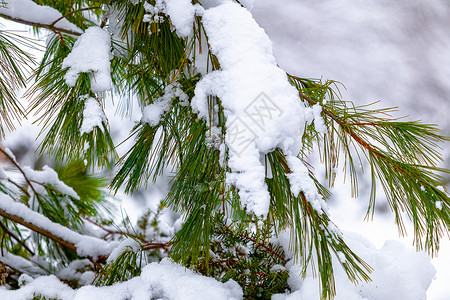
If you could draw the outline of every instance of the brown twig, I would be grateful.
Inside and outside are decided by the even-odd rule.
[[[144,243],[149,243],[144,238],[133,234],[117,230],[112,230],[88,218],[85,218],[85,220],[98,227],[106,232],[110,235],[112,235],[117,234],[134,238],[139,240]]]
[[[164,248],[164,252],[170,245],[170,243],[153,243],[149,242],[149,243],[144,244],[140,247],[142,247],[142,250],[149,250],[161,248]]]
[[[39,23],[12,17],[4,14],[0,14],[0,17],[4,18],[8,20],[23,24],[47,29],[52,31],[56,33],[61,33],[70,34],[75,36],[79,36],[82,34],[81,33],[51,25]]]

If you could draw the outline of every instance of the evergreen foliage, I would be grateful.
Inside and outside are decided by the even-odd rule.
[[[315,209],[302,191],[294,196],[289,179],[290,169],[283,149],[277,148],[265,155],[266,182],[270,197],[270,208],[266,219],[253,214],[240,202],[238,188],[227,183],[229,148],[219,150],[213,143],[224,144],[227,132],[225,112],[220,98],[209,96],[209,121],[201,120],[189,104],[195,94],[196,85],[203,76],[196,68],[196,55],[206,54],[207,73],[222,69],[218,58],[211,53],[201,16],[195,16],[192,37],[179,37],[169,16],[159,11],[159,22],[144,22],[145,1],[75,1],[35,0],[37,4],[53,7],[82,30],[99,25],[112,33],[111,51],[114,55],[111,61],[112,91],[92,92],[93,72],[80,74],[74,86],[67,85],[64,78],[68,69],[61,66],[80,34],[70,34],[58,27],[58,23],[33,28],[37,32],[50,29],[42,60],[37,63],[19,46],[33,42],[5,30],[0,30],[0,133],[13,128],[12,120],[37,113],[43,139],[39,152],[56,160],[58,179],[77,193],[78,199],[51,183],[33,179],[7,149],[0,148],[8,172],[14,172],[18,176],[0,179],[0,193],[47,217],[51,221],[86,235],[94,227],[103,232],[103,240],[118,241],[130,238],[140,245],[137,252],[128,246],[116,260],[107,262],[107,256],[80,255],[76,245],[32,224],[5,209],[0,209],[1,250],[28,261],[28,269],[18,269],[13,265],[2,264],[2,283],[19,289],[19,275],[58,274],[72,263],[88,259],[79,272],[95,272],[95,286],[107,286],[139,276],[145,264],[167,257],[191,269],[224,282],[232,278],[242,286],[245,299],[267,299],[288,289],[286,264],[291,258],[303,267],[303,276],[311,265],[320,278],[323,300],[335,297],[333,269],[342,266],[351,282],[369,281],[372,268],[347,246],[342,236],[325,211]],[[341,166],[349,173],[353,194],[357,196],[357,168],[366,159],[372,186],[367,213],[370,218],[374,212],[377,183],[381,184],[400,231],[404,233],[403,216],[413,221],[416,247],[434,253],[439,249],[439,240],[450,229],[450,198],[440,187],[446,184],[441,174],[450,172],[437,166],[442,159],[437,149],[439,143],[448,140],[434,125],[391,118],[392,109],[376,109],[370,106],[358,107],[340,99],[336,82],[307,79],[287,74],[289,81],[298,91],[298,100],[308,107],[319,105],[327,133],[320,132],[315,121],[305,125],[299,157],[306,166],[319,194],[328,200],[330,193],[315,176],[307,161],[313,150],[320,152],[330,186],[334,184],[335,170]],[[156,103],[174,86],[187,96],[173,95],[158,124],[141,121],[129,132],[135,143],[119,160],[106,120],[89,132],[80,132],[86,100],[93,97],[102,108],[107,97],[119,97],[126,111],[135,96],[143,107]],[[146,187],[148,181],[154,181],[169,168],[173,174],[170,190],[157,211],[146,211],[134,226],[124,217],[123,224],[115,225],[112,221],[114,214],[105,186],[113,193],[123,190],[132,193]],[[183,216],[184,224],[171,236],[160,229],[158,214],[168,207]],[[290,230],[292,258],[274,239],[285,230]],[[27,111],[20,104],[15,92],[29,83],[26,95],[31,101]],[[109,180],[92,175],[102,170],[116,170],[115,175]],[[83,286],[82,281],[66,280],[73,287]],[[340,266],[331,264],[334,256],[338,258]],[[26,71],[31,68],[33,74],[27,79]],[[202,5],[201,1],[192,0],[192,4]]]

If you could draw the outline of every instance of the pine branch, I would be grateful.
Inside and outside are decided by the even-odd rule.
[[[64,33],[76,36],[80,36],[82,34],[81,33],[62,28],[56,26],[34,22],[17,18],[12,17],[4,14],[0,14],[0,17],[2,17],[8,20],[19,23],[36,27],[40,28],[44,28],[52,31],[58,34]]]
[[[133,234],[126,232],[121,231],[123,230],[112,230],[94,221],[89,218],[85,218],[85,220],[94,225],[98,227],[107,233],[107,235],[119,235],[133,238],[142,242],[143,243],[147,244],[151,244],[150,242],[146,240],[141,236],[135,235],[137,234]]]
[[[420,251],[425,247],[433,256],[439,247],[439,239],[450,229],[450,199],[447,193],[437,187],[445,185],[445,178],[433,172],[450,173],[450,171],[436,166],[441,159],[441,155],[436,149],[436,144],[450,139],[440,135],[434,126],[415,122],[401,122],[396,119],[379,117],[380,113],[387,115],[392,109],[371,110],[360,107],[348,108],[345,102],[334,99],[333,91],[326,85],[317,87],[314,82],[289,75],[291,82],[298,88],[300,98],[312,106],[320,104],[321,108],[329,133],[324,136],[324,151],[323,155],[327,169],[327,174],[330,174],[330,166],[336,167],[339,149],[341,145],[346,155],[345,163],[349,162],[352,181],[352,193],[357,189],[356,178],[356,173],[350,149],[352,142],[362,149],[370,165],[372,180],[372,188],[366,217],[374,213],[377,177],[381,184],[390,206],[395,215],[395,221],[401,234],[405,234],[402,218],[402,213],[406,212],[413,223],[414,229],[414,242]],[[325,93],[329,93],[331,100],[325,101]],[[333,126],[333,122],[338,125],[339,130]],[[319,144],[323,139],[316,137]],[[306,93],[313,95],[310,98]]]
[[[322,107],[322,111],[328,116],[341,126],[341,128],[353,138],[358,144],[371,153],[379,158],[384,160],[390,164],[404,175],[408,175],[407,171],[400,167],[396,165],[385,155],[379,151],[374,148],[374,147],[359,136],[351,129],[351,126],[379,126],[382,124],[374,123],[348,123],[338,117],[330,111],[323,106]],[[299,91],[299,96],[303,99],[307,101],[311,105],[315,105],[319,103],[309,97],[300,92]],[[426,184],[422,182],[418,179],[421,184]]]
[[[262,243],[251,237],[241,233],[237,233],[237,234],[230,229],[229,227],[224,224],[221,225],[228,231],[226,232],[217,232],[217,234],[229,234],[236,235],[252,242],[258,246],[264,249],[268,252],[277,257],[282,261],[285,263],[288,261],[281,255],[271,248]]]

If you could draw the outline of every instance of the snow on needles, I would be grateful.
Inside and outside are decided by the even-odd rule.
[[[195,7],[192,5],[190,0],[165,0],[167,7],[167,13],[170,17],[173,24],[176,29],[178,35],[182,37],[187,37],[192,35],[193,31],[193,25],[195,13]]]
[[[264,155],[278,147],[288,155],[296,155],[299,150],[302,132],[306,121],[313,118],[312,110],[304,106],[299,99],[297,90],[289,83],[285,72],[278,67],[272,52],[271,41],[247,9],[234,2],[226,2],[204,11],[203,22],[212,53],[218,58],[221,69],[205,75],[197,85],[191,105],[201,118],[208,119],[208,95],[218,96],[222,102],[227,120],[226,144],[230,150],[228,164],[231,170],[227,177],[227,182],[236,186],[243,204],[252,212],[259,216],[266,216],[269,209],[270,198],[265,181],[265,167],[261,161]]]
[[[121,241],[119,245],[115,248],[109,256],[107,260],[107,263],[111,263],[115,261],[121,254],[128,250],[135,252],[136,252],[140,249],[141,249],[140,245],[138,242],[131,238],[124,239],[126,240]]]
[[[143,268],[141,275],[124,282],[118,283],[111,286],[100,287],[92,286],[84,286],[77,290],[74,290],[61,282],[54,276],[43,276],[33,280],[28,277],[28,282],[18,290],[10,290],[0,289],[0,297],[12,300],[32,299],[36,294],[41,295],[47,298],[55,298],[65,300],[108,299],[112,300],[139,299],[159,299],[182,300],[238,300],[243,298],[242,288],[234,281],[230,280],[224,283],[218,281],[212,278],[203,276],[195,273],[182,266],[172,263],[166,259],[158,263],[154,262]]]
[[[63,194],[70,196],[78,200],[80,199],[78,195],[73,188],[70,187],[60,180],[59,180],[57,172],[50,167],[46,165],[40,170],[34,170],[26,165],[22,168],[28,179],[37,182],[44,184],[49,184]]]
[[[77,252],[80,256],[89,256],[95,258],[100,256],[109,255],[117,245],[117,242],[109,242],[90,236],[82,235],[67,228],[57,223],[53,222],[41,214],[32,210],[21,203],[17,203],[8,196],[6,194],[0,193],[0,210],[7,212],[10,215],[16,216],[24,220],[28,223],[32,224],[49,232],[53,235],[75,245]]]
[[[297,197],[301,191],[303,192],[307,201],[311,203],[312,208],[316,210],[320,215],[323,211],[328,212],[328,208],[322,196],[318,192],[314,180],[309,176],[309,172],[307,168],[299,158],[295,156],[287,156],[286,159],[289,167],[292,173],[287,174],[290,184],[290,188],[293,195]]]
[[[91,73],[91,88],[92,92],[103,92],[111,89],[112,85],[110,70],[110,62],[112,55],[110,51],[111,45],[111,40],[109,32],[99,27],[94,26],[89,28],[77,39],[71,52],[64,60],[62,66],[64,68],[69,68],[65,76],[66,83],[70,86],[75,86],[79,73]]]
[[[95,127],[102,129],[102,123],[106,121],[106,117],[100,105],[96,99],[89,97],[85,102],[85,106],[83,112],[83,120],[82,125],[80,130],[80,134],[92,132]]]
[[[79,33],[83,31],[73,24],[69,22],[66,18],[63,18],[54,24],[52,23],[62,17],[62,14],[57,10],[51,7],[39,5],[34,2],[30,0],[4,0],[0,2],[0,14],[3,14],[13,18],[20,19],[31,22],[36,23],[47,25],[51,25],[52,24],[56,27]]]
[[[188,96],[183,92],[178,83],[179,82],[175,82],[165,87],[162,96],[155,99],[152,103],[148,105],[143,109],[141,121],[147,123],[151,126],[155,126],[159,124],[163,115],[170,110],[170,103],[173,98],[178,98],[182,105],[187,105],[188,101]]]

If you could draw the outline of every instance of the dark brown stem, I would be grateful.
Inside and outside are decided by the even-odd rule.
[[[102,19],[102,21],[100,25],[100,28],[104,28],[104,27],[106,24],[108,20],[108,17],[104,16]]]
[[[67,241],[57,236],[56,236],[49,231],[45,229],[39,227],[29,222],[18,216],[9,213],[4,210],[0,209],[0,216],[4,217],[12,221],[22,225],[33,231],[38,233],[58,243],[59,244],[76,252],[76,247],[74,244]]]
[[[0,13],[0,17],[4,18],[8,20],[23,24],[47,29],[52,31],[56,33],[61,33],[70,34],[75,36],[79,36],[82,34],[81,33],[69,30],[55,26],[44,24],[39,23],[12,17],[7,15],[1,14]]]

